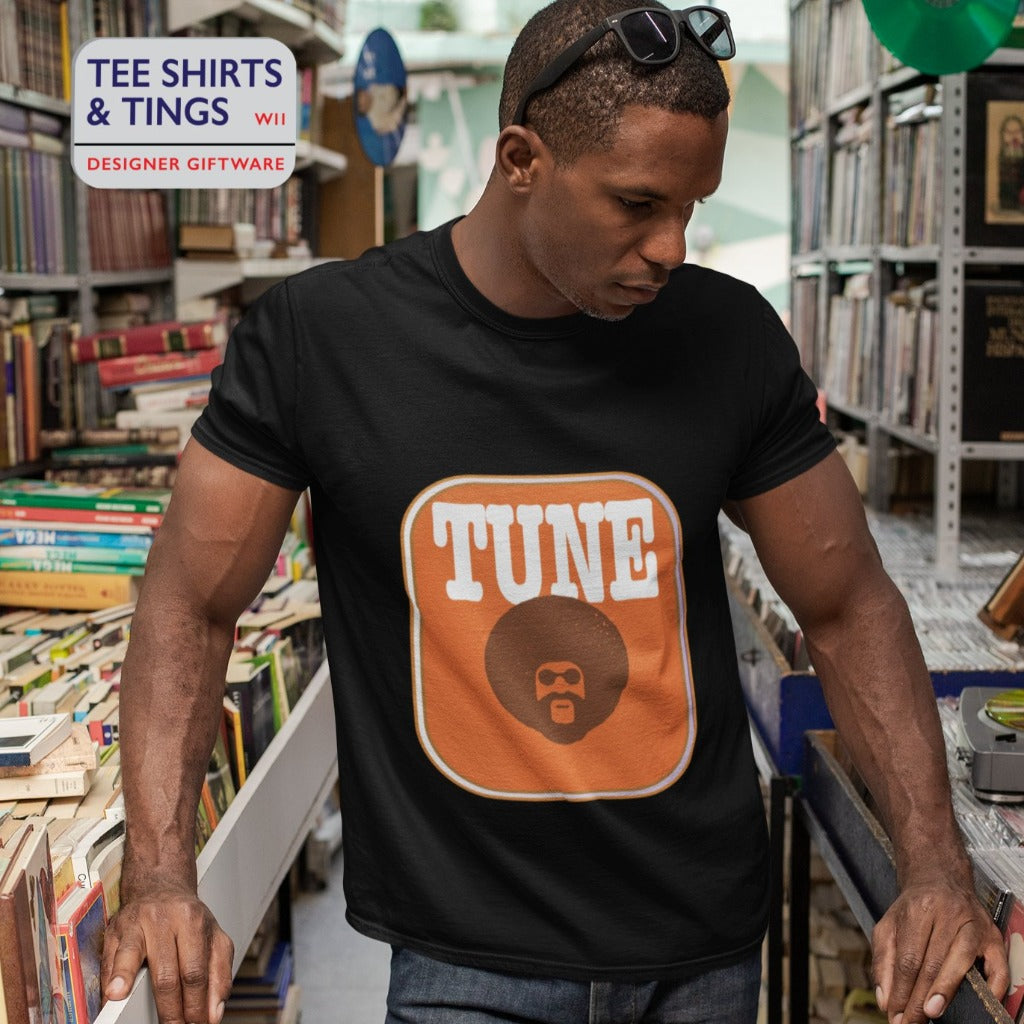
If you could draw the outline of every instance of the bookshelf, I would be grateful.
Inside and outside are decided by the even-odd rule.
[[[203,259],[196,252],[174,261],[174,314],[180,317],[183,305],[194,299],[213,296],[239,286],[241,306],[248,304],[269,284],[315,265],[320,248],[321,222],[318,206],[321,191],[347,172],[349,161],[344,154],[322,144],[319,111],[318,67],[341,58],[346,45],[343,34],[347,4],[342,0],[317,0],[299,5],[279,0],[166,0],[168,32],[220,36],[258,35],[280,40],[296,54],[303,99],[292,179],[269,195],[259,195],[253,190],[218,189],[177,193],[177,219],[179,223],[212,224],[255,223],[258,241],[268,250],[276,249],[274,259],[257,252],[256,257]]]
[[[337,776],[336,733],[330,677],[325,663],[318,671],[225,814],[198,858],[199,892],[235,945],[236,970],[259,924],[296,859]],[[143,969],[127,999],[118,1004],[107,1003],[93,1024],[158,1024],[149,972]]]
[[[1024,51],[1001,49],[974,72],[935,77],[900,65],[874,38],[860,0],[791,0],[791,129],[793,216],[791,279],[794,334],[808,373],[825,390],[831,413],[862,428],[868,452],[867,498],[873,509],[888,510],[894,489],[892,461],[901,448],[933,459],[934,565],[941,578],[957,577],[962,507],[973,463],[995,463],[995,504],[1010,508],[1020,506],[1024,430],[975,425],[977,421],[1006,415],[1021,360],[1001,359],[993,379],[976,370],[978,348],[990,352],[983,332],[997,330],[964,309],[983,280],[1024,281],[1024,214],[1006,214],[1005,223],[979,230],[990,218],[984,198],[985,131],[978,118],[988,95],[1024,104]]]
[[[7,104],[7,116],[27,118],[25,127],[6,125],[11,131],[0,146],[0,195],[8,237],[7,250],[0,241],[0,287],[9,294],[56,293],[86,333],[95,329],[94,306],[98,290],[121,287],[153,287],[154,293],[167,298],[173,269],[168,257],[170,236],[166,219],[166,198],[159,192],[153,202],[153,220],[146,219],[155,248],[116,269],[103,267],[104,258],[118,254],[118,243],[97,249],[99,212],[90,210],[91,190],[73,175],[67,155],[70,125],[70,87],[68,57],[79,44],[97,35],[162,32],[158,7],[151,2],[120,5],[102,0],[89,7],[93,19],[87,25],[82,4],[54,5],[45,22],[35,22],[33,41],[26,41],[20,1],[5,8],[0,29],[13,42],[0,72],[0,104]],[[20,226],[22,234],[35,236],[31,252],[18,254],[13,248],[13,234]],[[123,239],[143,234],[138,223],[118,220]],[[58,248],[39,241],[41,235],[55,236]],[[22,174],[39,175],[28,180],[15,178],[19,161]],[[51,135],[45,148],[38,138],[41,133]]]
[[[321,3],[306,5],[294,5],[283,0],[167,0],[167,28],[171,34],[199,23],[231,14],[252,26],[254,35],[267,36],[281,40],[302,59],[311,64],[321,64],[339,58],[345,50],[343,34],[344,17],[331,12],[343,11],[343,5]]]

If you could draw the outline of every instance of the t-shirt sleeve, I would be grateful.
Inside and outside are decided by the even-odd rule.
[[[223,364],[213,371],[209,403],[191,431],[196,440],[209,450],[239,468],[285,488],[303,490],[310,482],[295,426],[298,404],[299,356],[287,280],[271,288],[252,305],[229,337]]]
[[[816,388],[801,366],[796,345],[773,309],[762,299],[762,335],[760,345],[753,337],[747,389],[753,417],[748,452],[732,477],[728,493],[730,499],[737,500],[763,493],[797,476],[815,465],[836,448],[835,438],[819,418]]]

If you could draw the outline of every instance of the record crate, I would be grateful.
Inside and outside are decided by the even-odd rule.
[[[825,702],[820,682],[811,669],[795,670],[766,625],[749,591],[727,574],[727,584],[741,684],[750,715],[779,775],[800,776],[804,771],[804,733],[813,730],[831,730],[834,726]],[[966,686],[1024,687],[1024,671],[1009,666],[1005,669],[929,669],[936,697],[958,696]]]

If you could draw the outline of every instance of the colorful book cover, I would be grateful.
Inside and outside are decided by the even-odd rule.
[[[223,360],[222,348],[217,347],[210,349],[202,349],[192,352],[127,356],[103,360],[97,362],[100,385],[105,388],[116,388],[149,381],[184,379],[209,375]]]
[[[0,604],[23,607],[54,608],[66,610],[96,610],[125,604],[136,600],[138,594],[137,577],[129,574],[104,573],[75,573],[19,571],[9,570],[0,573]]]
[[[46,829],[41,822],[32,824],[16,859],[4,877],[0,894],[0,933],[16,938],[16,943],[3,943],[3,958],[0,962],[8,1017],[15,1024],[20,1024],[20,1016],[11,1016],[13,999],[16,1014],[21,1003],[27,1011],[26,1021],[39,1021],[43,1024],[65,1024],[65,998],[56,927],[56,914],[51,863]],[[9,977],[14,983],[8,992]]]
[[[119,566],[144,567],[148,554],[148,549],[89,546],[74,546],[70,545],[55,547],[39,545],[17,545],[0,548],[0,568],[25,569],[47,569],[51,571],[112,571],[112,567]],[[101,567],[86,569],[73,567],[82,563]]]
[[[11,571],[50,573],[115,574],[141,576],[144,572],[144,564],[122,564],[117,562],[79,561],[72,555],[66,553],[72,549],[66,549],[65,553],[58,553],[58,557],[46,558],[24,558],[14,554],[0,554],[0,571]]]
[[[65,508],[56,509],[46,506],[16,506],[0,504],[0,524],[7,524],[15,522],[50,522],[57,516],[66,525],[76,523],[86,525],[139,527],[157,528],[162,522],[162,513],[100,511],[91,509]]]
[[[100,1010],[102,995],[100,981],[103,938],[107,917],[103,886],[97,883],[88,889],[76,889],[58,909],[58,937],[67,1003],[67,1024],[92,1024]]]
[[[0,519],[0,551],[33,546],[118,549],[129,549],[145,552],[151,547],[154,536],[151,528],[127,528],[98,526],[94,529],[81,529],[67,528],[67,524],[38,522],[27,525],[8,525]]]
[[[1019,1020],[1024,1006],[1024,907],[1012,893],[1009,897],[1009,906],[1002,915],[1004,922],[1001,927],[1010,971],[1010,985],[1003,1002],[1004,1007],[1014,1021]]]
[[[235,796],[235,790],[228,750],[225,730],[221,729],[218,733],[209,763],[204,791],[208,791],[213,804],[214,816],[218,822],[223,818]]]
[[[11,507],[38,507],[80,509],[99,511],[163,514],[170,499],[170,490],[163,488],[104,487],[100,485],[74,484],[27,478],[13,478],[0,483],[0,505]]]
[[[74,362],[94,361],[128,356],[210,349],[227,340],[224,321],[214,319],[195,323],[183,323],[179,321],[169,321],[132,327],[116,331],[103,331],[81,337],[71,344],[71,355]]]

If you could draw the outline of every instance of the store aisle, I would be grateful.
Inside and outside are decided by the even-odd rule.
[[[318,892],[298,894],[293,905],[293,936],[297,979],[302,987],[302,1024],[383,1024],[389,971],[390,949],[386,944],[368,939],[356,932],[344,919],[344,899],[342,889],[342,855],[339,850],[332,859],[326,888]]]

